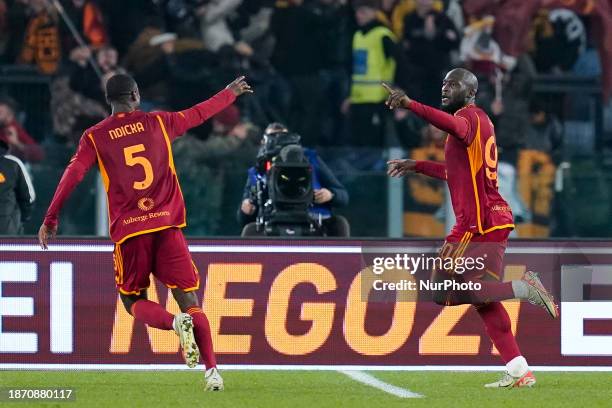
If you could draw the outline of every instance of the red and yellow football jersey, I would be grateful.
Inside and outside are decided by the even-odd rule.
[[[416,171],[435,177],[447,180],[456,221],[455,229],[479,234],[483,234],[497,229],[514,228],[512,212],[509,206],[499,193],[497,168],[498,158],[494,127],[486,113],[476,105],[469,105],[456,112],[454,116],[413,101],[408,108],[435,126],[448,132],[445,148],[445,163],[422,161],[417,162]]]
[[[114,114],[84,132],[77,151],[66,170],[46,215],[44,223],[49,226],[57,225],[58,215],[64,200],[93,164],[97,162],[108,198],[110,235],[113,242],[120,243],[131,237],[172,227],[183,228],[186,224],[186,211],[174,164],[171,145],[173,140],[191,128],[200,124],[232,103],[236,99],[232,91],[224,90],[209,100],[181,112],[156,112],[148,113],[137,110],[133,112]]]

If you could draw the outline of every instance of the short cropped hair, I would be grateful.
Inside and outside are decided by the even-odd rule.
[[[129,96],[133,91],[137,90],[137,84],[135,80],[130,76],[126,74],[116,74],[109,79],[106,84],[106,97],[109,102],[118,102],[127,101]]]

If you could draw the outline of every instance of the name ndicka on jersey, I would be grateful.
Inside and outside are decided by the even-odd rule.
[[[109,130],[109,137],[113,140],[129,135],[137,133],[144,132],[144,127],[142,122],[136,122],[134,123],[130,123],[120,127],[113,129]]]

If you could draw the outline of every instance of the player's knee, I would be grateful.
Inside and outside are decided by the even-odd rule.
[[[135,301],[130,298],[129,297],[122,294],[121,293],[120,297],[123,305],[126,311],[130,314],[132,314],[131,308],[133,304]]]
[[[172,293],[180,309],[184,314],[188,309],[194,307],[199,307],[199,303],[196,295],[194,291],[186,292],[179,288],[174,288],[176,289],[172,289]]]
[[[131,315],[132,313],[132,307],[135,302],[144,298],[142,295],[126,295],[121,293],[120,296],[123,305],[126,311]]]

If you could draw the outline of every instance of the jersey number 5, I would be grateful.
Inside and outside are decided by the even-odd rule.
[[[488,138],[485,147],[485,155],[486,167],[485,169],[487,178],[493,181],[496,187],[498,186],[497,165],[498,159],[497,147],[495,143],[495,139],[494,134]]]
[[[141,181],[135,181],[133,184],[133,188],[137,190],[144,190],[148,188],[152,184],[154,177],[153,173],[153,169],[150,161],[144,157],[140,156],[134,156],[134,154],[146,151],[145,150],[145,146],[142,144],[138,144],[124,148],[124,152],[125,162],[128,166],[134,166],[138,165],[142,166],[145,174],[145,179]]]

